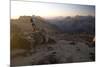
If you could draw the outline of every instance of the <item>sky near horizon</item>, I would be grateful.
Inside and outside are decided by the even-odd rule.
[[[20,16],[25,16],[23,15],[30,16],[35,15],[45,17],[50,17],[65,16],[70,16],[81,15],[85,16],[90,15],[95,16],[95,6],[91,5],[82,5],[68,4],[64,4],[50,3],[36,2],[31,2],[17,1],[11,1],[11,18],[18,18]]]

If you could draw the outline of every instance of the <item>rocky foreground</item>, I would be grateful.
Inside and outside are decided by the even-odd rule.
[[[84,62],[95,61],[95,46],[94,42],[91,42],[91,43],[84,40],[85,41],[82,41],[81,37],[79,41],[79,38],[76,38],[76,41],[75,38],[74,38],[70,40],[65,39],[68,37],[56,36],[57,37],[52,37],[56,40],[54,41],[52,40],[47,43],[44,43],[36,47],[31,49],[32,50],[18,49],[14,50],[10,53],[12,54],[11,60],[12,58],[11,63],[11,65],[15,65],[13,66],[19,65],[17,66],[21,65],[19,66],[26,65],[35,65],[46,64],[50,64],[63,63],[67,63],[80,62]]]

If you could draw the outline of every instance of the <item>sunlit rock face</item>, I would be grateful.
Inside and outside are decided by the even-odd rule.
[[[56,29],[54,28],[55,27],[45,21],[45,19],[44,19],[39,16],[35,16],[33,15],[31,20],[33,31],[34,34],[33,35],[36,33],[38,33],[36,34],[40,33],[42,37],[42,42],[45,41],[45,43],[46,43],[50,41],[50,38],[52,41],[52,39],[49,34],[57,32],[56,31]],[[36,39],[38,39],[37,37]],[[41,38],[41,37],[40,36],[40,38]]]
[[[33,32],[32,31],[32,27],[31,23],[30,19],[31,21],[31,16],[21,16],[17,19],[15,19],[11,20],[11,26],[12,24],[11,29],[12,30],[13,29],[12,26],[17,26],[15,27],[19,28],[20,32],[29,33]]]

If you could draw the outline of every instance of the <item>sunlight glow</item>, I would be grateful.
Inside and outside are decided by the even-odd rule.
[[[15,1],[11,1],[11,18],[18,18],[19,16],[28,15],[29,16],[36,15],[44,17],[49,17],[64,16],[68,16],[83,15],[94,15],[95,14],[95,10],[93,9],[96,9],[92,6],[91,8],[91,6],[87,6],[73,5],[57,4],[47,3],[33,2],[29,2]]]

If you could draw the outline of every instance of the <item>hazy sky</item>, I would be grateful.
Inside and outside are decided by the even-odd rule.
[[[31,16],[32,15],[36,15],[44,17],[49,17],[64,16],[68,16],[83,15],[90,15],[94,16],[95,14],[95,7],[94,6],[84,5],[80,5],[66,4],[60,4],[48,3],[44,3],[40,2],[42,3],[38,2],[30,2],[16,1],[11,1],[11,18],[16,18],[20,16],[25,15]]]

